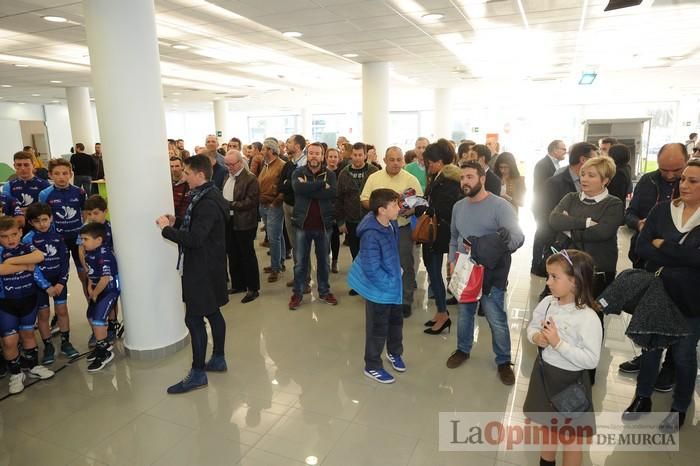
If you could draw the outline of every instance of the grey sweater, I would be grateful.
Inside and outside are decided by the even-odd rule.
[[[615,273],[618,256],[617,237],[617,228],[623,224],[624,216],[624,208],[622,202],[617,197],[609,195],[598,203],[592,204],[587,204],[580,200],[580,193],[569,193],[559,202],[550,215],[549,222],[552,229],[557,232],[570,232],[574,248],[583,250],[592,256],[597,271]],[[590,218],[598,224],[586,228],[586,218]]]

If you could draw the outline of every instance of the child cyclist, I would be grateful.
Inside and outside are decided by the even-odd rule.
[[[49,324],[50,304],[50,298],[53,298],[55,311],[61,336],[61,353],[71,360],[80,355],[70,342],[70,325],[67,304],[67,284],[69,268],[69,253],[62,238],[52,227],[52,209],[47,203],[35,203],[27,207],[26,214],[27,223],[33,228],[22,240],[24,244],[31,244],[44,254],[44,261],[38,265],[42,273],[51,286],[47,289],[38,291],[37,300],[38,322],[39,332],[44,343],[44,352],[41,363],[46,365],[54,363],[55,358],[55,350],[51,340],[52,332]]]
[[[528,340],[538,346],[539,355],[534,365],[523,410],[530,419],[551,429],[554,433],[541,447],[540,466],[554,466],[558,444],[563,442],[563,465],[568,466],[579,466],[582,460],[582,446],[595,432],[595,420],[591,394],[591,384],[589,371],[598,365],[602,342],[602,329],[597,314],[598,306],[593,297],[594,266],[591,256],[584,252],[573,250],[564,250],[550,256],[546,263],[548,286],[552,295],[544,298],[535,308],[527,330]],[[589,407],[583,412],[565,416],[557,412],[551,398],[576,383],[582,383]],[[554,427],[564,425],[565,421],[576,429],[576,438],[567,438],[564,443]]]
[[[42,379],[52,378],[55,373],[38,364],[38,350],[34,335],[34,327],[36,320],[37,281],[44,289],[49,286],[36,265],[44,259],[43,254],[31,245],[21,243],[21,229],[13,218],[1,217],[0,222],[0,336],[2,340],[3,356],[10,373],[9,386],[9,394],[17,394],[23,391],[26,376]],[[18,349],[20,336],[23,350],[21,356]]]

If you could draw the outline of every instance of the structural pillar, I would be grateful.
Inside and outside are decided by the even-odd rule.
[[[132,357],[146,359],[162,357],[184,347],[187,342],[179,273],[176,269],[178,251],[175,245],[163,239],[154,221],[160,215],[174,211],[168,160],[160,67],[153,0],[87,0],[83,2],[88,45],[91,61],[91,75],[96,99],[98,119],[105,156],[104,161],[114,241],[122,289],[121,300],[126,330],[125,346]]]
[[[92,124],[92,112],[88,87],[71,87],[66,89],[67,105],[68,109],[72,140],[72,144],[79,143],[84,143],[86,151],[91,151],[94,144],[94,135]]]
[[[437,139],[442,138],[451,139],[452,133],[452,120],[451,89],[442,88],[434,89],[434,138]]]
[[[219,144],[230,141],[229,140],[232,136],[228,134],[228,103],[224,100],[213,100],[214,111],[215,131]]]
[[[389,142],[389,66],[387,62],[363,63],[362,72],[362,108],[363,142],[374,145],[379,159],[383,159],[384,154]]]
[[[300,134],[304,136],[308,140],[313,140],[312,135],[312,116],[310,110],[307,108],[301,108],[300,111]]]

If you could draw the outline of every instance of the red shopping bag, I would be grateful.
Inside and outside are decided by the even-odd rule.
[[[474,262],[470,255],[458,252],[455,267],[448,287],[450,291],[459,303],[471,303],[479,301],[482,295],[482,290],[484,274],[484,267]]]

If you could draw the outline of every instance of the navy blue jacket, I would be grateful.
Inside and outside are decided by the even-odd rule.
[[[85,251],[85,261],[87,268],[88,279],[92,282],[93,286],[97,284],[102,277],[107,276],[111,277],[110,281],[104,291],[114,291],[119,292],[120,288],[119,281],[117,261],[112,252],[109,248],[102,246],[92,251]]]
[[[3,193],[16,199],[19,203],[21,207],[26,207],[33,203],[38,201],[40,192],[50,186],[49,182],[41,178],[35,176],[29,180],[25,181],[18,178],[10,181],[3,185]]]
[[[44,277],[38,265],[33,272],[26,271],[0,277],[0,299],[18,299],[30,296],[36,293],[36,287],[37,285],[43,289],[49,288],[51,285]],[[16,257],[26,255],[35,251],[34,245],[21,243],[13,249],[6,249],[0,246],[0,264],[12,257]]]
[[[292,175],[292,185],[295,195],[295,200],[292,218],[293,225],[302,230],[312,199],[318,200],[322,218],[322,222],[325,230],[331,229],[335,221],[334,214],[336,194],[337,182],[335,174],[331,171],[327,171],[325,167],[321,167],[320,171],[314,175],[307,166],[302,166],[295,170]]]
[[[38,265],[46,279],[53,284],[60,284],[65,286],[67,282],[69,273],[69,253],[62,237],[52,228],[48,231],[44,233],[33,230],[26,234],[22,241],[25,244],[30,244],[41,251],[44,255],[44,261]]]
[[[78,236],[79,232],[83,225],[82,212],[86,198],[86,194],[83,188],[71,185],[65,188],[58,188],[53,184],[39,193],[39,201],[50,205],[53,213],[53,224],[57,232],[65,238],[74,238]]]
[[[381,304],[402,304],[402,279],[399,255],[399,234],[398,223],[393,220],[388,228],[380,224],[371,211],[363,219],[357,227],[356,233],[360,240],[360,251],[351,266],[347,280],[349,286],[368,301]]]

